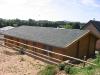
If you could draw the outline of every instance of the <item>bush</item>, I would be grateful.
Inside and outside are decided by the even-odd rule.
[[[47,65],[44,69],[39,72],[38,75],[55,75],[56,73],[56,67],[53,65]]]
[[[79,69],[75,67],[69,66],[71,65],[66,65],[64,69],[64,71],[68,74],[70,74],[74,75],[78,73]]]
[[[71,66],[70,65],[66,65],[64,69],[65,72],[68,73],[70,72]]]
[[[60,63],[58,66],[59,70],[64,70],[65,66],[65,63]]]

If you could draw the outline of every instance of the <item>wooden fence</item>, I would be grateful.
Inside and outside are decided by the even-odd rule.
[[[47,55],[45,55],[41,53],[39,53],[32,50],[27,49],[25,51],[26,54],[39,58],[52,63],[54,63],[54,64],[59,64],[60,62],[64,62],[71,65],[79,66],[71,63],[69,63],[70,62],[63,61],[59,59]],[[87,61],[80,59],[79,58],[71,57],[72,56],[64,55],[64,54],[56,53],[57,52],[49,51],[49,50],[47,50],[33,46],[31,46],[32,45],[25,44],[21,42],[15,41],[10,39],[4,38],[4,40],[8,40],[8,41],[11,41],[28,47],[35,48],[36,50],[41,50],[41,51],[44,51],[48,53],[55,54],[55,55],[63,56],[63,57],[70,58],[70,59],[76,60],[82,62],[84,67],[85,66],[86,62],[87,64],[95,65],[96,66],[96,64],[90,62],[87,62]],[[9,44],[11,45],[14,46],[14,49],[19,50],[22,47],[14,44],[16,44],[8,43],[8,42],[4,42],[4,43]],[[1,44],[2,46],[8,47],[8,46],[6,46],[5,44],[4,45]],[[54,62],[53,60],[55,60]],[[53,60],[50,59],[53,59]],[[43,56],[41,57],[41,56]],[[55,62],[56,61],[56,62]]]

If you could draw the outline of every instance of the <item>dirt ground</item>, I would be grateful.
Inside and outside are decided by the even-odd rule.
[[[47,64],[43,62],[34,58],[30,57],[26,55],[20,55],[18,52],[11,49],[10,49],[0,46],[0,75],[37,75],[37,73]]]

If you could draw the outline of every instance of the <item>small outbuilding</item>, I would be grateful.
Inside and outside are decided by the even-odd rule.
[[[21,27],[17,27],[6,31],[1,34],[3,34],[5,39],[6,45],[12,47],[9,43],[16,44],[14,45],[23,46],[18,43],[17,42],[20,42],[28,45],[33,46],[44,49],[58,53],[60,53],[66,55],[67,55],[78,58],[83,58],[85,56],[90,57],[88,56],[93,56],[95,53],[95,48],[97,37],[90,32],[89,30],[85,30],[71,29],[59,29],[55,28],[41,27],[25,26],[19,26]],[[47,52],[39,50],[37,50],[33,48],[27,47],[29,49],[33,51],[35,51],[42,54],[51,56],[52,57],[57,58],[62,60],[66,60],[67,58],[59,56],[59,55],[52,54],[48,54]],[[18,41],[16,42],[9,41],[11,40]],[[10,40],[6,40],[6,39],[10,39]],[[8,45],[7,43],[8,41]]]
[[[0,29],[0,33],[3,33],[1,32],[6,31],[15,27],[10,26],[6,26],[1,28]],[[0,34],[0,39],[1,41],[4,37],[4,35]]]
[[[95,35],[99,38],[96,43],[96,49],[99,50],[100,50],[100,21],[90,20],[89,22],[84,25],[81,29],[88,30],[89,30]]]

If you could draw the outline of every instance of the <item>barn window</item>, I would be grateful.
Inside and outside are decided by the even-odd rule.
[[[53,50],[52,46],[45,45],[44,48],[45,49],[51,51]],[[50,53],[45,51],[44,54],[48,55],[48,56],[52,55]]]

